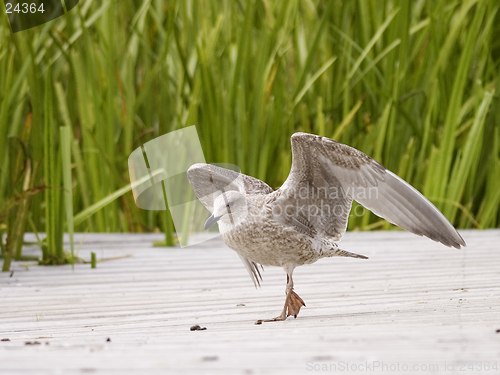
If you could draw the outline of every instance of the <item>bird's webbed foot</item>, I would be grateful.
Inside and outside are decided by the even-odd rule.
[[[294,318],[296,318],[300,311],[301,307],[306,306],[304,302],[301,297],[292,290],[289,294],[285,303],[285,309],[287,309],[286,316],[286,317],[290,316],[294,316]]]
[[[301,307],[306,306],[304,302],[300,296],[290,289],[287,295],[285,302],[284,308],[281,314],[277,317],[271,319],[257,320],[254,324],[261,324],[264,322],[270,322],[283,321],[287,319],[287,317],[292,316],[296,318],[300,311]]]

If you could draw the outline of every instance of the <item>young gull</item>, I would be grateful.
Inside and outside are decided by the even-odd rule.
[[[337,244],[345,232],[353,199],[380,217],[417,235],[424,236],[450,247],[459,248],[466,245],[459,233],[435,206],[413,187],[370,157],[358,150],[328,138],[305,133],[296,133],[291,136],[292,154],[292,165],[290,173],[284,184],[276,191],[260,180],[231,170],[208,164],[195,164],[187,171],[188,179],[198,198],[211,213],[205,225],[205,230],[217,222],[224,243],[237,252],[255,284],[260,284],[261,277],[258,265],[283,267],[287,275],[286,296],[282,313],[276,318],[256,321],[256,324],[272,321],[283,321],[289,316],[297,317],[304,302],[293,290],[292,272],[297,266],[313,263],[324,257],[340,256],[367,259],[367,257],[350,252]]]

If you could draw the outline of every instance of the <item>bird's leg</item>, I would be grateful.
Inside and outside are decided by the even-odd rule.
[[[293,283],[292,276],[287,276],[287,287],[287,296],[285,302],[284,310],[287,308],[286,317],[293,315],[295,319],[299,313],[302,306],[306,306],[303,300],[293,290]]]
[[[279,316],[272,319],[260,320],[257,321],[256,324],[260,324],[264,322],[285,321],[287,317],[293,315],[295,319],[299,313],[301,307],[306,306],[304,302],[293,290],[293,283],[292,274],[288,272],[287,277],[287,283],[285,292],[286,296],[284,307],[282,312]]]

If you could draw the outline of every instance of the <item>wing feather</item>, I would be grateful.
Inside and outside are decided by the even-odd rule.
[[[262,181],[247,175],[211,164],[198,163],[193,165],[188,169],[187,174],[189,182],[193,188],[197,197],[210,212],[213,213],[213,205],[216,198],[224,191],[234,190],[246,194],[269,194],[274,190]]]
[[[342,202],[350,208],[353,199],[377,215],[415,234],[424,236],[452,247],[459,248],[466,245],[461,236],[441,212],[426,198],[412,186],[371,158],[360,151],[331,139],[304,133],[296,133],[291,137],[293,160],[290,175],[280,190],[282,195],[288,197],[289,204],[292,196],[301,203],[308,205],[319,204],[318,200],[304,200],[297,196],[297,191],[307,182],[314,182],[309,188],[325,188],[329,190],[336,189],[342,192],[340,199],[328,201],[332,205],[342,206]],[[348,214],[344,210],[345,222],[333,213],[316,218],[314,226],[319,235],[344,234]],[[331,229],[331,223],[335,223],[337,228]],[[318,174],[324,178],[319,179]]]
[[[249,260],[238,253],[239,256],[242,262],[251,278],[253,282],[255,287],[259,286],[260,288],[260,282],[262,281],[262,277],[257,264],[254,262]]]

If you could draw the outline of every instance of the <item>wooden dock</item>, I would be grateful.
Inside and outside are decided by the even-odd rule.
[[[261,288],[256,289],[236,254],[217,238],[189,248],[154,248],[151,243],[162,238],[160,234],[90,234],[85,237],[78,256],[89,261],[91,251],[96,252],[98,259],[130,256],[98,263],[95,270],[85,263],[72,266],[36,266],[31,262],[13,262],[14,273],[0,273],[0,338],[8,341],[0,341],[0,374],[154,374],[173,373],[242,374],[381,373],[500,374],[500,230],[461,232],[469,247],[462,250],[450,249],[426,239],[402,231],[347,233],[342,243],[348,250],[368,256],[369,260],[342,258],[324,259],[312,265],[297,268],[294,274],[295,289],[307,305],[296,319],[254,326],[255,320],[279,315],[283,305],[286,276],[282,269],[266,267]],[[196,324],[206,330],[190,331]]]

